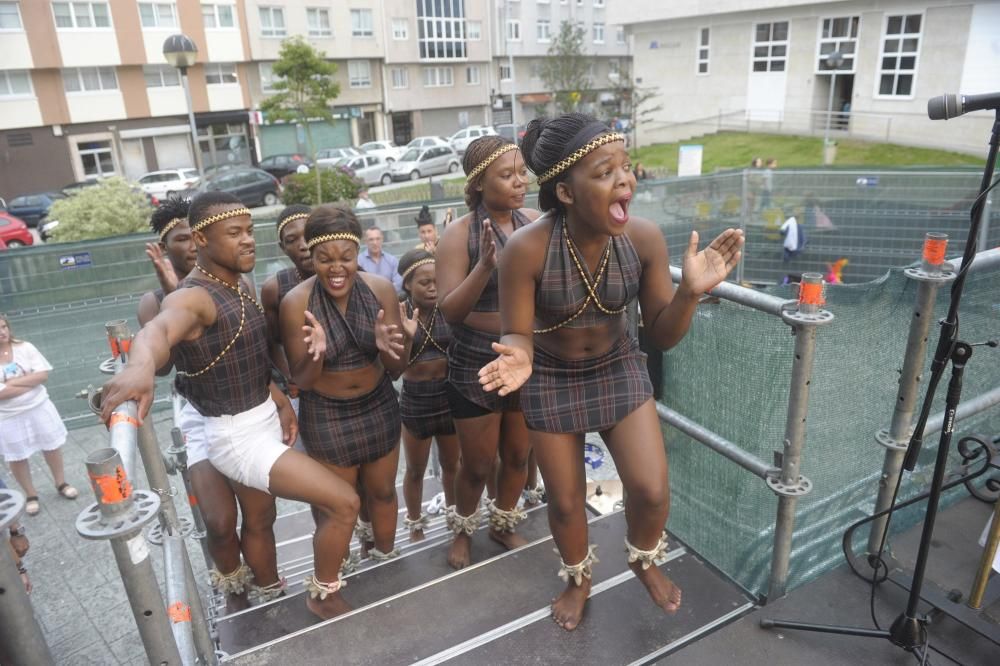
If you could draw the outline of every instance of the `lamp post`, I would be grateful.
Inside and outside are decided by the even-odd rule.
[[[196,63],[197,47],[189,37],[183,34],[175,34],[167,38],[163,45],[163,54],[168,63],[179,70],[186,99],[189,123],[192,139],[192,145],[194,157],[200,180],[204,179],[204,172],[193,108],[187,73],[187,69]]]
[[[832,111],[836,79],[836,72],[844,62],[843,54],[836,50],[825,56],[826,63],[831,72],[830,88],[828,99],[828,111],[826,119],[824,138],[824,164],[832,163],[833,159],[831,153],[831,142],[829,136],[831,127]]]
[[[517,113],[516,110],[516,81],[510,35],[508,34],[510,18],[510,4],[511,0],[506,0],[504,4],[504,28],[503,32],[505,39],[505,45],[507,53],[508,65],[510,76],[511,117],[513,140],[517,144],[518,138]]]

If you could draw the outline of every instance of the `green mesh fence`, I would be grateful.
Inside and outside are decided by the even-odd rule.
[[[843,562],[839,540],[848,525],[872,511],[885,450],[874,441],[875,432],[890,425],[917,284],[895,269],[881,279],[864,285],[827,286],[827,308],[836,315],[833,323],[819,328],[801,472],[813,482],[813,492],[798,502],[789,581],[790,589]],[[686,339],[664,355],[664,403],[768,462],[782,449],[794,340],[789,327],[776,318],[728,302],[700,306]],[[761,480],[671,428],[664,427],[671,467],[672,496],[671,529],[715,564],[753,592],[766,593],[777,500]],[[1000,336],[1000,273],[1000,269],[970,274],[960,315],[962,340],[981,341]],[[966,371],[963,399],[967,400],[1000,385],[1000,351],[979,347]],[[938,437],[927,437],[918,469],[907,478],[900,496],[909,497],[928,485]],[[1000,433],[1000,407],[957,424],[955,444],[963,432]],[[893,521],[893,531],[912,525],[923,516],[923,505],[900,512]],[[946,287],[938,293],[937,316],[944,316],[949,299]],[[944,377],[933,413],[943,411]],[[794,298],[790,288],[771,289],[781,297]],[[935,325],[930,336],[930,355],[939,333]],[[867,533],[860,530],[855,544],[864,547]],[[962,493],[956,489],[945,501]]]

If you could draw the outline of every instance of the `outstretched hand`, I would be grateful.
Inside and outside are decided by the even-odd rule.
[[[497,265],[497,255],[496,244],[491,224],[488,219],[484,219],[482,223],[482,228],[480,238],[479,259],[477,260],[487,268],[493,270]]]
[[[692,231],[687,249],[683,257],[683,265],[682,284],[693,293],[698,295],[709,291],[723,281],[740,260],[744,243],[744,236],[742,230],[729,228],[718,236],[702,251],[698,252],[699,236],[697,231]]]
[[[138,404],[138,418],[140,425],[148,412],[153,402],[155,373],[135,366],[127,365],[122,371],[111,378],[103,387],[101,394],[101,419],[106,425],[110,425],[110,420],[115,409],[123,403],[129,400],[136,400]]]
[[[301,328],[305,334],[303,340],[307,347],[307,353],[312,356],[313,361],[319,361],[325,354],[327,347],[327,342],[324,329],[312,313],[307,310],[304,314],[307,323]]]
[[[170,293],[175,290],[178,284],[179,280],[169,259],[164,253],[162,247],[157,243],[147,243],[145,253],[152,263],[159,282],[164,293]]]
[[[414,307],[412,316],[408,315],[405,302],[400,302],[399,305],[400,318],[404,335],[409,340],[415,339],[419,324],[419,308]]]
[[[405,348],[402,342],[404,334],[398,331],[397,325],[385,323],[385,311],[380,309],[377,315],[377,319],[375,325],[375,338],[376,346],[380,353],[384,353],[394,360],[398,360]]]
[[[500,396],[505,396],[517,390],[525,383],[532,373],[532,365],[527,353],[521,348],[493,342],[492,349],[501,355],[483,367],[478,373],[480,383],[485,391],[490,392],[496,390]]]

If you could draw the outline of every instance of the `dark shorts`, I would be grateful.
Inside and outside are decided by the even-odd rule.
[[[436,435],[451,435],[456,433],[449,403],[446,379],[416,382],[404,380],[400,397],[400,411],[403,425],[418,439],[426,439]]]
[[[609,351],[600,356],[586,359],[562,359],[535,345],[532,375],[521,390],[521,402],[528,429],[554,433],[576,433],[601,432],[611,428],[652,397],[652,387],[646,364],[646,354],[640,350],[638,342],[626,334],[616,342]]]
[[[454,418],[468,418],[493,413],[512,411],[520,411],[520,391],[501,397],[495,392],[486,392],[479,382],[479,370],[499,355],[492,349],[492,342],[499,342],[499,336],[479,331],[463,326],[453,326],[452,337],[448,349],[448,366],[449,400]],[[452,399],[452,393],[456,393],[466,402],[472,403],[483,410],[476,413],[469,413],[475,410]]]
[[[400,410],[396,394],[388,375],[384,375],[376,388],[366,395],[349,399],[336,399],[323,396],[311,391],[300,392],[299,419],[300,432],[307,453],[315,459],[340,466],[349,467],[376,461],[389,453],[399,445],[401,432]]]
[[[463,419],[479,417],[494,413],[494,412],[471,401],[464,397],[451,383],[446,384],[446,395],[450,410],[453,419]]]

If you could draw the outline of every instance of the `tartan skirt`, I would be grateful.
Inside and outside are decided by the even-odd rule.
[[[652,397],[652,387],[646,365],[646,354],[640,350],[637,340],[625,334],[604,355],[583,359],[562,359],[536,345],[534,350],[533,373],[521,390],[521,403],[528,429],[554,433],[577,433],[600,432],[611,428]]]
[[[457,392],[467,400],[493,413],[512,411],[520,411],[520,390],[502,397],[496,391],[490,392],[485,391],[479,381],[479,370],[486,365],[497,358],[498,354],[492,348],[492,343],[500,341],[500,336],[480,331],[461,325],[451,328],[452,337],[448,349],[448,381]]]
[[[441,379],[422,381],[409,381],[404,379],[400,396],[400,412],[403,425],[418,439],[426,439],[435,435],[450,435],[456,432],[447,397],[447,379]]]
[[[299,427],[306,452],[315,459],[343,467],[351,467],[376,461],[389,453],[399,445],[401,432],[400,412],[396,394],[388,375],[384,375],[378,386],[366,395],[348,399],[329,398],[310,391],[300,392]]]

